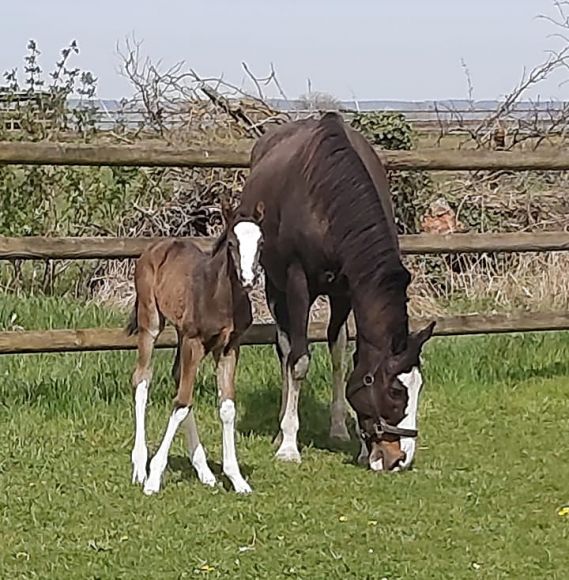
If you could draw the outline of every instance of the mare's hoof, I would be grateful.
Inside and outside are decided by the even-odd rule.
[[[285,462],[289,462],[300,463],[301,461],[301,457],[299,452],[296,448],[292,447],[280,447],[275,456],[277,460]]]
[[[334,425],[331,427],[329,435],[331,439],[343,442],[348,442],[351,438],[346,426],[343,422],[342,424]]]
[[[300,357],[294,365],[292,369],[292,375],[293,379],[297,381],[304,380],[307,374],[309,366],[310,361],[310,357],[306,354]]]

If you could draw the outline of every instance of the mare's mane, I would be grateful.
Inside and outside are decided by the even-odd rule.
[[[343,272],[347,277],[352,288],[359,286],[374,292],[380,289],[384,293],[401,292],[404,296],[411,277],[401,262],[398,249],[389,231],[393,226],[389,222],[374,184],[362,160],[353,147],[344,129],[342,120],[335,113],[327,113],[315,126],[305,146],[301,170],[308,187],[309,196],[325,210],[336,250],[341,260]]]

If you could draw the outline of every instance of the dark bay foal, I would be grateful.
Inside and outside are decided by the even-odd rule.
[[[262,236],[259,224],[263,216],[263,207],[260,203],[254,217],[237,221],[228,205],[224,205],[225,231],[217,241],[211,253],[204,253],[190,241],[170,240],[158,242],[146,251],[137,262],[135,271],[136,305],[128,331],[138,333],[138,356],[133,378],[135,406],[135,441],[132,453],[133,483],[144,484],[144,493],[158,493],[172,442],[180,424],[185,427],[189,457],[202,483],[214,487],[216,480],[207,463],[205,453],[199,439],[195,417],[192,409],[194,384],[198,367],[203,358],[211,351],[216,362],[220,417],[223,428],[223,470],[238,493],[248,493],[252,490],[241,474],[235,451],[235,375],[241,337],[252,323],[252,311],[248,294],[256,281]],[[178,343],[173,372],[177,388],[173,409],[161,445],[150,463],[150,473],[146,471],[148,454],[145,433],[145,414],[151,375],[151,356],[155,342],[167,321],[175,327],[178,335]]]

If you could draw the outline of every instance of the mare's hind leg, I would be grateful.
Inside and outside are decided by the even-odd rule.
[[[251,488],[242,475],[237,460],[235,441],[235,372],[239,353],[237,348],[232,348],[227,352],[216,356],[217,368],[217,381],[220,405],[219,413],[222,424],[223,471],[230,481],[237,493],[251,493]]]
[[[281,420],[282,441],[276,455],[279,460],[300,462],[300,455],[297,442],[297,435],[299,427],[298,407],[301,384],[307,373],[309,364],[309,358],[307,334],[308,318],[310,306],[310,299],[306,276],[300,265],[295,263],[289,267],[287,274],[286,308],[288,315],[289,331],[287,336],[290,351],[284,367],[285,373],[285,385],[286,393],[284,409]],[[279,330],[283,329],[282,325],[277,321]],[[284,335],[281,341],[285,342]]]
[[[286,380],[287,366],[287,361],[290,354],[290,344],[289,335],[288,314],[286,306],[286,294],[279,292],[266,276],[265,281],[265,288],[268,305],[277,327],[277,332],[275,349],[280,362],[282,386],[281,391],[281,404],[279,414],[279,426],[278,431],[273,441],[274,445],[278,448],[282,443],[282,433],[280,429],[280,424],[284,415],[288,392],[288,381]]]
[[[135,412],[135,438],[131,456],[131,460],[133,468],[132,475],[132,482],[141,484],[145,483],[148,454],[145,431],[145,419],[149,388],[152,375],[151,360],[154,344],[163,327],[163,321],[156,306],[154,298],[149,292],[144,292],[150,288],[139,288],[138,293],[136,312],[138,329],[137,344],[138,342],[136,367],[132,377],[132,383],[134,392]]]
[[[330,320],[327,335],[332,364],[332,400],[330,412],[331,416],[330,437],[347,442],[350,438],[346,423],[348,412],[348,406],[345,395],[346,385],[347,353],[347,326],[346,321],[351,309],[349,300],[330,298]]]
[[[191,408],[187,417],[182,426],[185,431],[187,448],[190,461],[194,468],[201,483],[208,486],[213,487],[216,483],[216,479],[207,463],[205,451],[200,441],[194,412]],[[180,377],[180,352],[181,336],[178,334],[178,346],[172,374],[175,384],[179,389]]]
[[[198,366],[204,355],[204,348],[199,340],[182,337],[180,351],[180,380],[177,394],[174,401],[174,409],[170,417],[166,431],[161,444],[150,464],[150,472],[143,491],[148,495],[156,493],[160,490],[162,476],[167,464],[168,453],[179,426],[188,417],[193,401],[193,389]]]

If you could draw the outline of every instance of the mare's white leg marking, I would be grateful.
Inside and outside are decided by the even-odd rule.
[[[156,493],[160,490],[161,480],[162,476],[167,464],[168,453],[179,425],[188,417],[189,407],[183,407],[177,409],[171,414],[163,440],[156,454],[153,458],[150,464],[150,473],[144,487],[144,493],[148,495]]]
[[[237,493],[251,493],[252,489],[241,474],[236,455],[235,442],[235,414],[236,416],[234,401],[230,399],[226,399],[221,403],[219,413],[223,428],[223,470],[226,476],[228,477]]]
[[[419,398],[423,380],[420,371],[417,367],[413,367],[409,373],[403,373],[398,376],[399,381],[407,388],[408,394],[408,403],[405,417],[398,425],[398,427],[412,429],[417,429],[417,421]],[[406,459],[394,470],[404,470],[410,467],[413,461],[416,449],[416,438],[401,438],[401,448],[406,454]]]
[[[253,222],[243,221],[234,226],[234,232],[237,238],[239,245],[241,274],[244,282],[247,284],[253,284],[255,277],[254,266],[255,268],[255,260],[258,254],[258,249],[262,234],[259,226]]]
[[[283,386],[280,427],[281,427],[282,440],[276,455],[277,459],[287,461],[300,462],[300,455],[297,444],[297,434],[299,426],[298,411],[298,400],[300,388],[300,382],[293,380],[291,370],[287,364],[288,355],[290,354],[290,344],[286,335],[283,331],[278,330],[277,337],[283,356],[282,368],[283,378]]]
[[[146,481],[146,469],[148,454],[145,436],[145,414],[148,396],[148,380],[143,380],[137,385],[135,395],[135,437],[134,446],[131,455],[131,459],[133,467],[132,482],[142,484]]]
[[[347,412],[347,403],[345,393],[346,356],[347,352],[347,340],[346,325],[343,325],[336,341],[333,345],[331,349],[333,393],[330,414],[331,412],[331,418],[330,437],[344,441],[349,441],[350,437],[346,424]]]
[[[288,394],[288,381],[286,380],[287,368],[286,362],[290,353],[290,344],[285,333],[277,326],[277,342],[281,352],[282,357],[281,364],[281,378],[282,382],[281,393],[281,404],[279,414],[279,431],[274,441],[274,444],[279,447],[282,443],[283,437],[280,424],[284,416]],[[274,312],[274,306],[271,310],[274,318],[276,318]]]
[[[187,446],[190,460],[194,468],[201,483],[211,487],[215,486],[216,482],[216,478],[208,466],[204,448],[200,442],[194,413],[192,408],[184,422]]]

